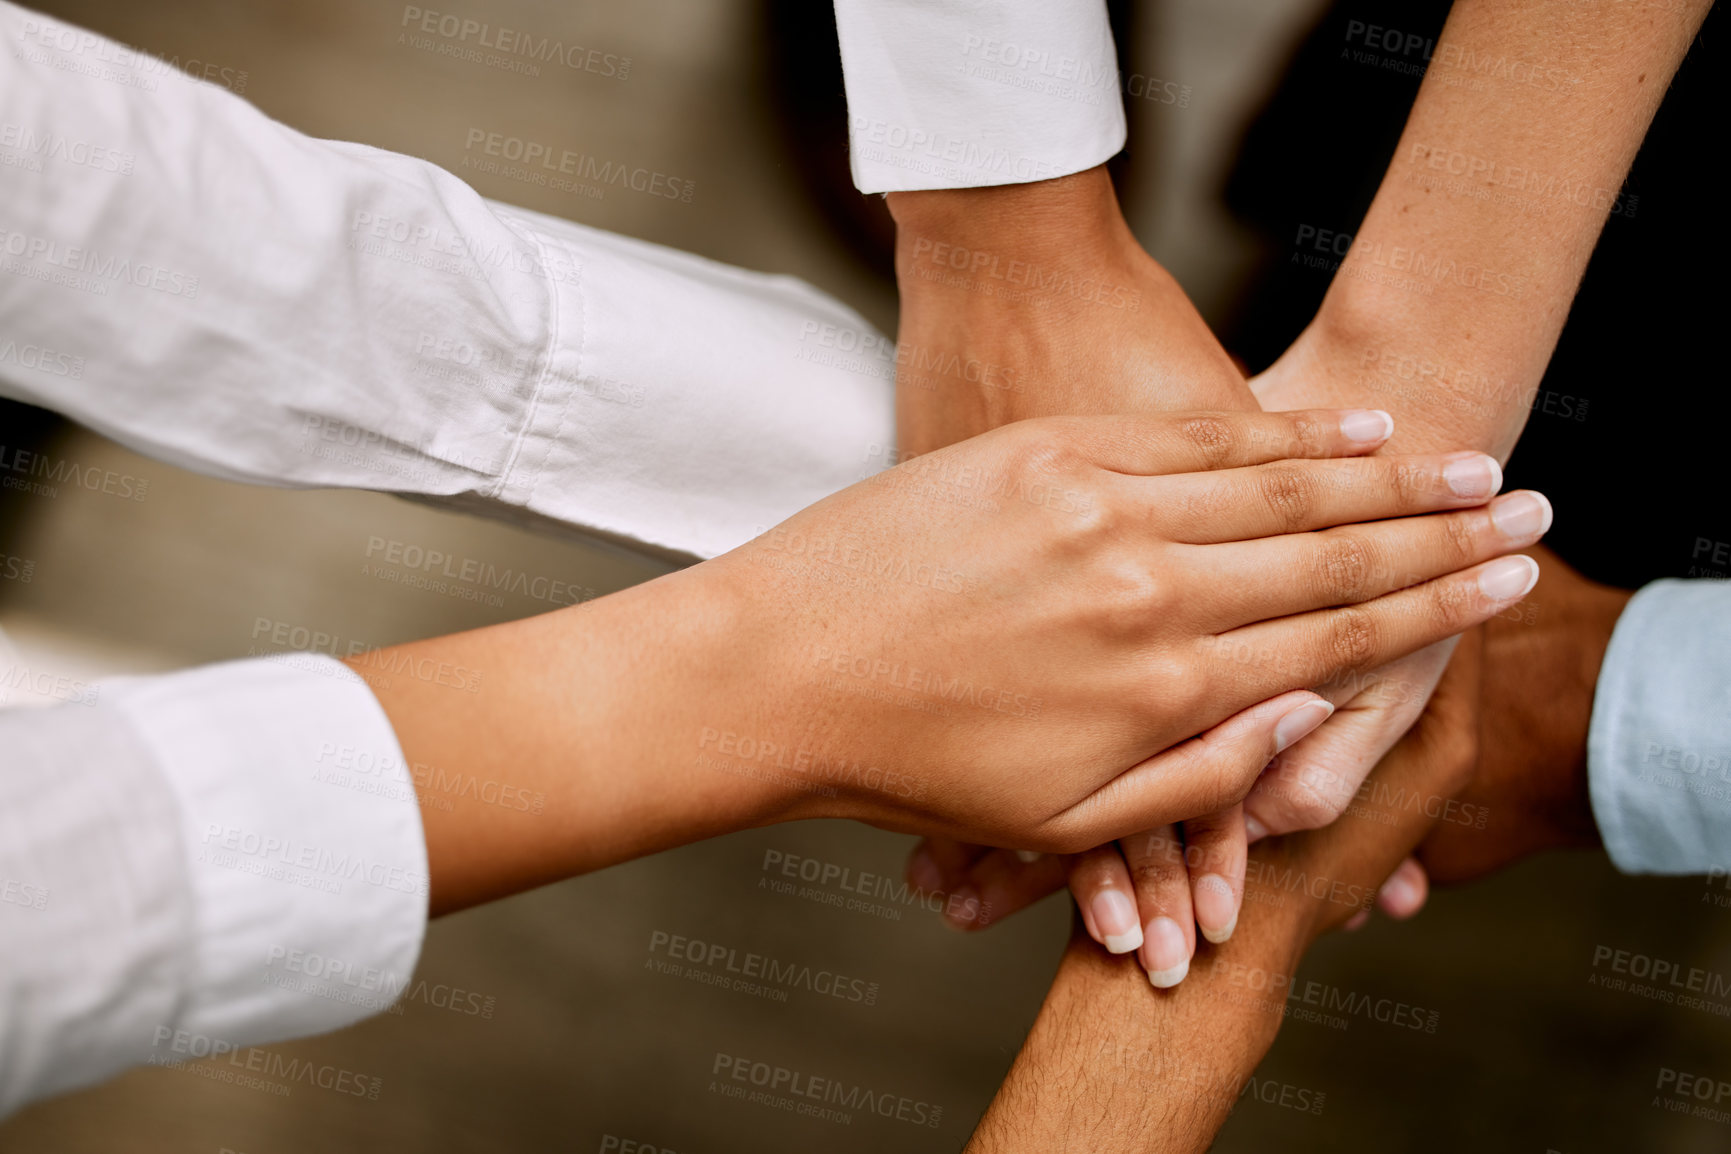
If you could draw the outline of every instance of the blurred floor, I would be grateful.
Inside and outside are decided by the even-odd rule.
[[[891,901],[849,910],[832,884],[784,894],[765,865],[795,855],[854,871],[897,876],[910,840],[843,823],[805,823],[692,846],[435,923],[404,1010],[324,1038],[268,1048],[381,1079],[376,1101],[295,1084],[287,1097],[214,1080],[221,1067],[137,1071],[102,1087],[35,1106],[0,1127],[0,1152],[592,1151],[610,1134],[677,1151],[953,1151],[963,1144],[1036,1012],[1067,931],[1067,905],[1055,900],[980,937],[949,934],[928,911]],[[1660,1065],[1731,1078],[1727,997],[1702,1010],[1666,1005],[1592,985],[1594,950],[1608,946],[1731,976],[1731,892],[1694,882],[1621,879],[1596,855],[1535,861],[1474,889],[1439,895],[1423,918],[1320,943],[1303,972],[1360,1003],[1405,1002],[1436,1028],[1413,1031],[1354,1013],[1338,1025],[1290,1022],[1258,1078],[1323,1096],[1319,1114],[1245,1098],[1217,1144],[1225,1151],[1702,1151],[1731,1149],[1731,1127],[1670,1115],[1651,1103]],[[159,53],[201,58],[247,73],[245,96],[295,128],[415,154],[459,171],[469,129],[507,132],[659,169],[697,183],[691,204],[614,192],[597,201],[481,175],[483,194],[741,265],[802,276],[893,330],[894,291],[851,256],[804,194],[767,106],[760,9],[744,0],[657,0],[618,5],[472,0],[462,13],[631,58],[626,80],[562,69],[531,77],[436,55],[400,39],[405,6],[374,0],[57,0],[40,8]],[[94,678],[241,656],[266,644],[279,623],[381,645],[522,616],[550,607],[517,595],[483,603],[383,581],[368,569],[375,540],[412,543],[610,592],[664,571],[658,563],[368,494],[277,491],[220,483],[142,459],[84,431],[67,430],[52,451],[150,482],[142,501],[67,488],[53,496],[0,493],[0,553],[29,562],[28,580],[0,575],[0,660],[59,675],[57,697],[77,696]],[[1218,206],[1217,189],[1243,120],[1274,85],[1285,50],[1318,11],[1313,0],[1181,0],[1147,12],[1134,46],[1140,69],[1189,90],[1186,104],[1143,108],[1134,142],[1142,176],[1127,210],[1142,239],[1215,319],[1228,307],[1254,249]],[[709,1073],[717,1053],[761,1059],[942,1107],[933,1128],[857,1114],[845,1123],[794,1116],[712,1093]],[[663,975],[647,965],[657,931],[843,972],[877,988],[870,1006],[796,990],[784,1004]]]

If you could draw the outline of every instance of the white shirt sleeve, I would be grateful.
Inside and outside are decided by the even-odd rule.
[[[852,172],[857,189],[865,193],[1017,184],[1049,179],[1098,166],[1122,149],[1127,135],[1114,46],[1103,0],[834,0],[848,105]]]
[[[1615,627],[1596,685],[1588,743],[1589,792],[1595,818],[1610,857],[1622,872],[1663,874],[1724,873],[1731,864],[1731,580],[1663,580],[1646,585],[1629,601]]]
[[[571,526],[608,538],[702,558],[724,551],[885,464],[893,431],[894,346],[851,310],[793,278],[754,273],[483,199],[456,175],[419,160],[356,144],[315,140],[271,120],[237,96],[111,41],[0,1],[0,393],[61,412],[133,448],[189,469],[261,484],[368,488],[424,496],[479,512]],[[523,165],[555,179],[585,180],[584,156],[546,154],[520,140],[472,131],[464,166]],[[684,182],[671,182],[659,194],[685,196]],[[8,460],[12,472],[50,465]]]
[[[31,1099],[89,1084],[130,1065],[239,1055],[254,1044],[337,1029],[390,1005],[414,971],[425,929],[429,882],[420,817],[393,731],[370,689],[346,667],[325,656],[293,655],[102,684],[78,702],[47,709],[0,708],[0,1116]],[[401,788],[357,788],[357,775],[396,782]]]

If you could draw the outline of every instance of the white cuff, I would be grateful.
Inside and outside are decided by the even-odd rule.
[[[1595,819],[1612,862],[1625,873],[1690,874],[1731,866],[1731,581],[1664,581],[1649,583],[1630,600],[1614,630],[1597,683],[1588,743],[1589,791]]]
[[[865,193],[1018,184],[1054,178],[1098,166],[1124,147],[1126,134],[1113,41],[1103,0],[1045,0],[1035,3],[910,0],[834,0],[848,102],[852,171],[857,188]]]
[[[110,682],[101,687],[104,703],[123,713],[163,772],[178,801],[193,911],[192,966],[176,1020],[154,1031],[152,1060],[192,1057],[165,1028],[234,1047],[336,1030],[389,1006],[417,963],[427,919],[427,861],[420,816],[395,734],[369,687],[342,663],[319,654],[232,662],[165,676]],[[378,790],[375,781],[399,782],[399,788]]]

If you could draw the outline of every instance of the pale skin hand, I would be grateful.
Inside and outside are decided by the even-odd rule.
[[[1474,445],[1507,459],[1604,219],[1649,122],[1708,5],[1505,5],[1467,0],[1456,4],[1398,152],[1349,259],[1316,320],[1283,359],[1252,384],[1269,409],[1320,403],[1381,404],[1404,420],[1396,445]],[[925,371],[917,389],[900,388],[902,434],[917,446],[974,424],[1077,403],[1124,413],[1169,404],[1228,404],[1243,388],[1228,364],[1191,346],[1215,346],[1192,309],[1171,306],[1170,280],[1133,244],[1107,188],[1078,191],[1090,175],[1023,189],[896,194],[889,199],[908,241],[898,246],[905,337],[924,347],[945,337],[978,364],[1001,363],[995,379],[1024,382],[1021,392],[999,386],[980,401]],[[1278,759],[1246,801],[1250,836],[1324,825],[1349,805],[1368,769],[1420,712],[1449,654],[1445,644],[1366,675],[1314,687],[1341,707],[1323,728]],[[1188,852],[1194,890],[1173,893],[1165,911],[1182,930],[1162,926],[1163,969],[1194,936],[1184,918],[1191,909],[1209,936],[1229,935],[1239,899],[1233,870],[1242,864],[1243,825],[1228,813],[1149,835],[1136,866],[1166,872]],[[1078,304],[1076,292],[1026,293],[1002,307],[983,291],[1006,266],[1000,258],[960,281],[932,274],[957,252],[1015,254],[1029,231],[1039,232],[1020,268],[1093,270],[1099,283],[1141,287],[1144,312]],[[1420,181],[1463,165],[1499,195],[1534,173],[1586,193],[1549,202],[1542,216],[1508,210],[1500,200]],[[1080,863],[1035,863],[1050,885],[1072,873],[1085,912],[1102,893],[1121,911],[1130,908],[1127,868],[1117,853],[1101,852]],[[1583,79],[1511,93],[1495,82],[1450,83],[1450,68],[1499,57],[1544,64],[1521,75]],[[979,848],[938,845],[917,869],[951,871],[979,860]],[[1009,859],[986,858],[984,885],[1019,867]],[[1435,283],[1427,294],[1412,290],[1413,272],[1422,265]],[[1063,283],[1023,271],[1021,285]],[[1162,354],[1173,356],[1169,373],[1147,367]],[[1423,884],[1410,865],[1393,881]]]
[[[1303,687],[1350,665],[1376,664],[1488,618],[1523,596],[1537,572],[1528,559],[1490,560],[1528,543],[1499,533],[1490,510],[1440,484],[1441,459],[1367,458],[1388,436],[1383,415],[1333,412],[1054,419],[1021,423],[903,465],[832,496],[724,557],[580,607],[351,659],[376,692],[410,762],[512,784],[548,799],[539,815],[488,805],[424,811],[434,911],[443,912],[720,832],[799,817],[848,816],[903,830],[1072,851],[1242,796],[1284,736],[1313,727],[1326,711]],[[1327,494],[1300,529],[1350,522],[1327,532],[1284,533],[1261,498],[1270,472],[1309,474]],[[1373,548],[1437,579],[1401,591],[1375,576],[1343,590],[1328,556]],[[1286,661],[1245,670],[1231,656],[1242,647],[1279,649]],[[403,668],[464,670],[468,693],[439,678],[386,673]],[[1272,568],[1316,577],[1275,585],[1254,579]],[[976,500],[981,477],[1001,481],[996,502]],[[1049,770],[1056,750],[1067,772]]]

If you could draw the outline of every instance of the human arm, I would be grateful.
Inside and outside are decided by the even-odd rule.
[[[61,21],[0,2],[0,106],[0,394],[57,411],[150,456],[207,474],[259,484],[371,488],[687,557],[711,557],[880,467],[892,438],[891,345],[852,310],[795,279],[757,273],[483,199],[455,173],[407,155],[307,136],[272,120],[234,93]],[[490,170],[514,163],[547,179],[580,182],[587,155],[524,155],[534,142],[470,131],[464,162]],[[683,197],[691,188],[630,169],[652,196]],[[9,466],[37,478],[56,463],[39,458]]]
[[[1387,434],[1352,442],[1341,414],[1216,414],[1122,422],[1027,422],[853,485],[724,557],[582,606],[469,633],[363,653],[326,638],[317,651],[109,684],[55,710],[2,712],[6,838],[0,838],[0,1012],[5,1020],[0,1106],[85,1083],[135,1061],[198,1057],[339,1026],[391,1004],[411,974],[426,917],[713,834],[795,817],[846,816],[902,828],[1074,850],[1241,793],[1269,756],[1283,720],[1316,700],[1298,687],[1344,662],[1378,659],[1483,618],[1519,592],[1480,582],[1531,574],[1521,560],[1463,566],[1461,518],[1477,559],[1508,551],[1485,512],[1425,484],[1394,494],[1387,459],[1365,457]],[[1228,573],[1246,590],[1268,568],[1317,567],[1318,553],[1369,539],[1438,571],[1438,581],[1390,593],[1372,583],[1357,590],[1284,584],[1212,604],[1197,593]],[[1312,468],[1333,476],[1332,532],[1283,534],[1256,499],[1263,469]],[[1231,656],[1241,646],[1280,652],[1282,663],[1246,669]],[[1052,776],[1038,750],[1060,749],[1071,772]],[[6,683],[33,677],[8,663]]]
[[[1487,625],[1485,743],[1471,782],[1458,796],[1452,820],[1441,823],[1417,855],[1433,880],[1446,883],[1470,880],[1547,849],[1604,847],[1617,867],[1627,873],[1710,873],[1731,867],[1731,808],[1725,794],[1731,771],[1731,670],[1723,659],[1731,625],[1731,585],[1721,581],[1656,581],[1635,594],[1590,582],[1555,558],[1545,558],[1543,576],[1526,602]]]
[[[1080,933],[1074,935],[1034,1027],[967,1149],[978,1154],[1014,1154],[1019,1151],[1198,1151],[1207,1149],[1278,1031],[1296,969],[1311,940],[1368,906],[1380,882],[1430,827],[1432,819],[1412,810],[1372,803],[1384,820],[1349,829],[1342,823],[1320,830],[1266,840],[1253,849],[1252,894],[1238,931],[1227,944],[1206,947],[1195,974],[1173,990],[1151,990],[1136,965],[1105,955]],[[1372,779],[1392,791],[1447,796],[1467,778],[1474,756],[1478,696],[1476,646],[1463,643],[1422,719],[1381,763]]]

